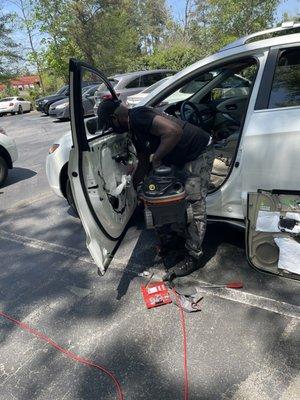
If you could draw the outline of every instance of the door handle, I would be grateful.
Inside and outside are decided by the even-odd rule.
[[[226,109],[229,110],[237,110],[237,105],[235,104],[228,104],[227,106],[226,104]]]

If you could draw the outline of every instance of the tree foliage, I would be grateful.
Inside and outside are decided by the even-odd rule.
[[[20,58],[17,51],[17,44],[12,40],[11,35],[13,31],[12,26],[12,21],[13,17],[12,14],[3,14],[0,8],[0,82],[6,82],[17,73],[16,68],[16,63]]]
[[[37,65],[37,61],[47,88],[52,90],[55,84],[59,85],[68,80],[68,63],[70,57],[79,58],[101,69],[109,75],[122,72],[147,68],[168,68],[179,70],[199,59],[218,50],[229,42],[243,35],[266,28],[274,24],[276,10],[280,0],[185,0],[184,16],[175,20],[165,0],[13,0],[20,2],[29,2],[33,11],[30,21],[30,29],[38,29],[41,33],[39,50],[31,53],[32,63]]]

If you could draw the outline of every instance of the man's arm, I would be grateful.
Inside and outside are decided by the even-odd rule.
[[[160,136],[160,144],[152,158],[152,163],[154,168],[160,165],[163,158],[173,150],[173,149],[180,140],[183,132],[181,127],[174,122],[168,119],[158,115],[154,117],[150,133],[156,136]]]

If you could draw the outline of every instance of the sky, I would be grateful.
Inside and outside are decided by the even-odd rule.
[[[281,1],[281,2],[277,10],[277,16],[280,17],[284,12],[288,12],[290,14],[295,14],[300,13],[300,0],[284,0],[286,1]],[[172,9],[173,13],[176,18],[181,19],[184,14],[184,12],[185,0],[167,0],[167,2]]]
[[[295,15],[300,14],[300,0],[282,0],[277,10],[277,18],[280,19],[284,12],[286,12],[291,15]],[[184,10],[185,4],[185,0],[166,0],[173,13],[174,17],[179,20],[183,20]],[[0,0],[0,8],[2,5],[2,11],[7,12],[16,12],[18,11],[17,7],[10,2],[10,0]],[[24,47],[28,47],[28,40],[26,35],[22,32],[16,30],[13,35],[14,40],[18,43],[22,43]],[[36,40],[40,39],[40,34],[37,31]]]

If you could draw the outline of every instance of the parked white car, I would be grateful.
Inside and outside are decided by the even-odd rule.
[[[46,159],[46,173],[49,184],[51,188],[57,196],[61,197],[65,197],[70,205],[73,206],[73,201],[68,174],[68,163],[70,152],[72,145],[72,136],[70,131],[64,135],[52,145],[49,149],[48,155]]]
[[[30,112],[32,109],[32,105],[30,101],[26,101],[23,97],[8,97],[6,98],[0,99],[0,116],[2,116],[9,113],[12,115],[18,114],[22,114],[24,112]]]
[[[17,148],[15,142],[12,138],[8,137],[6,133],[3,128],[0,127],[0,187],[3,185],[6,179],[8,174],[8,170],[13,168],[13,163],[17,160],[18,156]]]
[[[216,151],[216,157],[211,177],[210,190],[207,199],[208,218],[213,221],[225,221],[245,228],[247,257],[251,265],[263,271],[299,279],[300,275],[300,244],[294,238],[300,222],[300,193],[299,189],[300,173],[300,42],[299,23],[285,23],[280,27],[246,36],[232,43],[213,55],[205,58],[176,74],[156,89],[139,104],[154,107],[183,120],[187,120],[211,132]],[[75,203],[87,237],[87,246],[101,273],[104,274],[116,246],[136,206],[136,195],[130,179],[137,161],[127,134],[119,135],[109,131],[82,129],[84,123],[81,111],[80,78],[87,71],[101,78],[114,99],[117,95],[108,80],[99,70],[75,60],[70,60],[70,106],[73,144],[68,161],[68,174]],[[174,94],[187,85],[194,88],[185,99],[179,99]],[[236,96],[236,75],[245,79]],[[286,254],[296,255],[287,259]],[[291,218],[296,224],[290,224]]]

